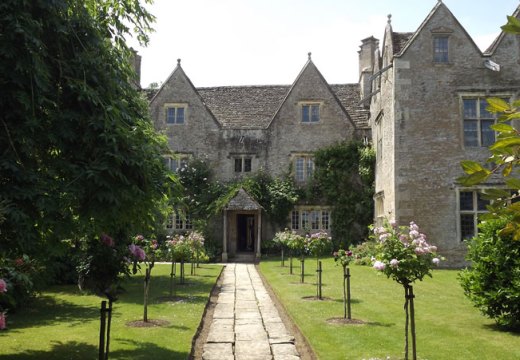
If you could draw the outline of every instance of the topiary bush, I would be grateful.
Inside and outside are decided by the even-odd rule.
[[[520,240],[513,240],[512,234],[507,234],[502,230],[511,219],[506,218],[489,220],[479,225],[479,234],[468,242],[467,260],[471,261],[472,265],[460,273],[460,281],[466,295],[483,314],[495,320],[498,325],[513,329],[520,330]]]

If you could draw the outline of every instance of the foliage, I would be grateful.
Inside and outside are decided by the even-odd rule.
[[[336,264],[340,265],[344,268],[348,266],[350,264],[354,257],[353,256],[353,252],[349,250],[341,249],[339,249],[339,250],[333,253],[333,257]]]
[[[472,267],[462,271],[460,275],[460,281],[466,295],[483,314],[495,320],[498,324],[506,327],[520,329],[520,241],[514,241],[512,235],[504,235],[499,232],[508,223],[507,218],[482,222],[479,226],[479,234],[468,243],[467,260],[471,261]]]
[[[193,223],[201,222],[199,228],[204,228],[205,223],[213,213],[213,205],[223,191],[223,187],[221,183],[212,181],[213,177],[212,171],[208,165],[204,160],[193,158],[186,165],[180,168],[178,172],[179,182],[182,187],[182,192],[181,196],[173,198],[173,206],[177,208],[183,208],[191,215]]]
[[[290,238],[289,239],[287,244],[289,249],[291,250],[293,254],[295,254],[299,255],[303,257],[308,251],[307,242],[306,243],[306,238],[300,235],[293,231],[287,230],[286,229],[287,234],[285,235]]]
[[[494,113],[500,113],[497,124],[491,126],[497,133],[496,142],[489,147],[491,154],[487,161],[493,167],[489,169],[475,161],[467,160],[460,162],[466,175],[457,179],[462,186],[472,186],[485,181],[495,174],[501,174],[508,189],[488,189],[484,191],[486,198],[493,201],[490,207],[490,212],[482,219],[489,219],[505,217],[510,218],[502,230],[502,234],[506,236],[512,234],[514,240],[520,240],[520,203],[511,202],[511,198],[518,198],[520,191],[520,185],[518,165],[520,164],[520,132],[508,123],[512,120],[520,118],[520,113],[518,109],[520,101],[516,101],[511,104],[506,103],[503,99],[489,97],[487,111]]]
[[[280,248],[288,248],[291,241],[291,240],[296,233],[286,228],[284,231],[277,232],[274,237],[273,240],[276,244],[278,244]]]
[[[180,234],[174,236],[169,238],[166,243],[168,250],[171,255],[171,259],[174,261],[186,261],[190,258],[191,254],[191,246],[189,241],[187,237]]]
[[[29,258],[27,254],[15,259],[10,259],[4,258],[0,259],[0,277],[4,282],[6,286],[2,292],[0,289],[0,311],[5,310],[13,311],[27,304],[35,295],[37,291],[41,289],[41,283],[43,279],[40,276],[42,268],[36,260]]]
[[[82,256],[77,269],[79,278],[78,283],[81,290],[88,291],[102,297],[106,297],[113,301],[117,299],[122,290],[121,284],[123,280],[120,274],[129,275],[128,258],[128,250],[126,242],[126,238],[121,238],[120,236],[112,237],[106,234],[101,235],[81,242],[82,252],[86,255]]]
[[[316,167],[313,180],[313,185],[318,193],[314,196],[323,196],[326,202],[332,206],[331,223],[332,236],[339,246],[348,247],[359,242],[367,236],[366,228],[372,222],[373,212],[373,200],[374,168],[375,155],[373,149],[358,142],[341,142],[319,150],[315,154],[315,163]]]
[[[356,253],[354,263],[358,265],[372,265],[373,259],[377,255],[378,249],[377,242],[373,240],[369,240],[357,245],[353,248],[353,252]]]
[[[107,248],[94,249],[99,243],[100,234],[105,233],[113,235],[118,247],[128,243],[128,233],[147,229],[155,224],[155,209],[164,196],[165,183],[172,183],[162,164],[161,154],[166,146],[166,139],[155,132],[149,119],[147,103],[138,92],[135,74],[131,64],[133,54],[124,42],[126,37],[135,33],[140,41],[146,42],[152,17],[139,2],[132,0],[80,0],[30,1],[5,0],[0,3],[0,28],[13,30],[3,34],[0,44],[0,80],[5,90],[0,98],[0,200],[4,205],[5,222],[0,225],[3,251],[12,258],[24,253],[43,260],[63,256],[71,247],[62,245],[64,240],[81,243],[79,247],[86,252],[82,267],[96,268],[94,254],[107,252],[102,258],[110,258]],[[121,264],[118,260],[113,266],[119,269]]]
[[[408,227],[403,226],[399,227],[395,222],[390,223],[386,222],[384,226],[374,228],[372,237],[378,241],[378,253],[375,258],[373,267],[382,272],[388,277],[405,286],[409,285],[417,280],[421,281],[426,276],[431,276],[433,266],[438,265],[441,259],[436,253],[438,248],[427,243],[426,239],[426,235],[419,232],[419,227],[412,221]]]
[[[306,241],[309,252],[314,256],[319,257],[325,255],[330,255],[332,248],[332,238],[324,231],[320,231],[307,236],[306,237]]]
[[[236,194],[241,187],[260,204],[265,211],[269,220],[280,226],[285,225],[289,213],[298,199],[297,189],[292,179],[287,176],[280,178],[274,178],[261,170],[253,175],[228,185],[226,190],[215,203],[214,212],[219,213],[223,208]]]

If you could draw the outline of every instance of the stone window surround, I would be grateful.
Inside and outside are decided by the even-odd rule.
[[[164,103],[163,107],[164,117],[164,121],[167,126],[181,126],[186,124],[187,123],[188,115],[188,104],[186,103],[178,102],[180,103],[175,102],[177,103]],[[184,119],[182,123],[178,123],[176,122],[172,123],[168,123],[167,121],[168,113],[168,109],[170,108],[183,108],[184,110]]]
[[[163,158],[166,164],[167,168],[173,172],[176,172],[188,163],[192,156],[192,154],[190,153],[173,153],[175,154],[167,155],[163,155]],[[176,166],[173,165],[176,164]]]
[[[185,231],[192,230],[193,226],[190,215],[185,213],[186,212],[182,210],[178,210],[169,214],[166,222],[165,227],[168,230],[180,232],[181,231]]]
[[[312,233],[321,230],[330,231],[331,227],[331,208],[326,206],[298,205],[296,205],[293,209],[289,215],[288,226],[289,229],[299,232],[303,232],[308,230]],[[312,228],[311,221],[311,212],[318,212],[318,228]],[[304,212],[306,214],[307,230],[303,224],[303,216]],[[297,228],[293,225],[297,222]],[[323,223],[327,223],[326,227]]]
[[[321,114],[324,103],[324,101],[316,100],[306,100],[304,101],[300,101],[298,102],[299,114],[300,123],[308,125],[309,124],[317,124],[321,122]],[[318,105],[318,121],[312,121],[309,117],[309,121],[304,121],[303,116],[303,107],[306,106],[315,106]]]
[[[478,138],[479,146],[466,146],[464,136],[464,106],[463,99],[476,99],[494,97],[502,98],[506,99],[514,99],[512,92],[497,92],[492,94],[488,91],[479,91],[475,92],[458,92],[459,102],[459,114],[461,121],[460,125],[461,141],[462,148],[475,148],[482,147],[481,135],[480,130],[480,117],[479,119],[478,134]]]
[[[431,45],[432,55],[431,59],[433,64],[442,66],[445,65],[452,65],[452,56],[451,45],[450,37],[454,30],[443,27],[439,28],[433,29],[431,31],[432,36]],[[447,41],[447,61],[436,61],[435,56],[436,56],[435,49],[435,40],[439,38],[445,38]]]
[[[295,152],[291,154],[291,158],[292,170],[291,172],[296,182],[301,184],[307,182],[314,172],[315,167],[314,160],[314,154],[307,152]],[[304,178],[299,179],[298,176],[297,160],[299,159],[303,159],[303,163],[302,176]],[[308,166],[310,159],[312,162],[312,168],[309,174]]]
[[[468,188],[464,187],[460,187],[456,188],[456,210],[457,232],[457,238],[460,241],[465,241],[462,238],[461,219],[461,215],[465,214],[474,216],[474,235],[478,234],[478,215],[483,214],[489,212],[486,210],[479,210],[476,203],[477,199],[476,193],[482,192],[487,189],[496,188],[500,186],[481,186],[479,187],[472,187]],[[460,192],[473,192],[473,210],[460,210]],[[500,188],[504,188],[501,185]]]
[[[258,157],[256,153],[252,153],[248,152],[250,153],[229,153],[228,158],[228,159],[232,159],[233,163],[232,164],[232,169],[234,174],[241,174],[246,172],[249,173],[253,172],[254,165],[253,167],[254,162],[253,159]],[[241,159],[241,171],[236,171],[235,164],[235,163],[237,159]],[[245,159],[250,159],[250,167],[251,167],[249,171],[245,171]]]

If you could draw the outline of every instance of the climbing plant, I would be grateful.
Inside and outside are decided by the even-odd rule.
[[[331,223],[331,229],[332,237],[336,243],[348,248],[350,245],[358,243],[367,237],[367,226],[373,221],[373,203],[375,151],[370,147],[356,141],[338,143],[315,151],[315,170],[313,180],[310,186],[312,190],[308,196],[320,198],[332,206]]]

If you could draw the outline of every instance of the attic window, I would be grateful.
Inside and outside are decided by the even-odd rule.
[[[185,104],[168,104],[167,106],[166,104],[165,115],[166,119],[165,119],[167,124],[185,124],[186,106]]]
[[[305,103],[303,104],[302,105],[302,110],[301,115],[302,113],[301,122],[304,123],[315,123],[320,121],[320,104],[318,103],[313,104]]]
[[[433,37],[433,59],[434,63],[449,63],[449,40],[448,36],[444,35],[438,35]]]

